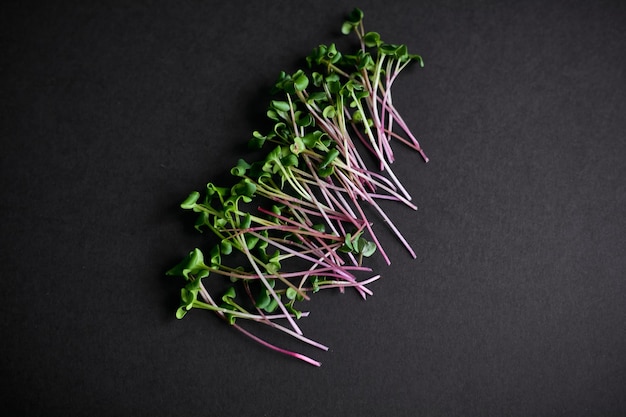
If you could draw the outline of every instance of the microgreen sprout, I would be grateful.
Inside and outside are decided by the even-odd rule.
[[[208,183],[204,193],[193,191],[180,206],[197,214],[196,228],[211,235],[214,243],[207,252],[197,248],[166,274],[184,277],[186,284],[181,290],[181,304],[175,315],[181,319],[193,308],[212,311],[232,326],[253,340],[273,350],[318,366],[319,362],[299,353],[284,349],[257,336],[243,326],[245,322],[266,325],[324,351],[327,347],[304,336],[296,321],[310,313],[299,310],[299,304],[321,290],[354,288],[363,299],[372,294],[367,285],[381,278],[362,262],[378,250],[386,263],[391,263],[374,230],[375,221],[365,216],[369,206],[415,258],[415,252],[379,204],[381,200],[395,201],[416,210],[408,192],[390,168],[394,160],[391,141],[397,141],[420,154],[424,161],[429,160],[393,104],[391,88],[399,73],[414,61],[423,67],[421,56],[409,54],[406,46],[384,43],[378,33],[364,31],[362,10],[355,9],[341,27],[343,34],[356,34],[358,46],[352,54],[341,53],[335,44],[318,45],[306,59],[309,67],[291,73],[281,72],[272,90],[275,96],[269,103],[266,114],[274,127],[267,133],[253,132],[249,144],[251,148],[267,150],[265,157],[252,163],[240,158],[230,172],[235,182],[230,188]],[[376,170],[367,166],[363,152],[376,159]],[[227,287],[213,291],[218,278]]]

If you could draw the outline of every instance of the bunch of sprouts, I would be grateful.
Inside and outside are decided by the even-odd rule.
[[[299,304],[321,290],[353,288],[363,299],[372,294],[367,285],[381,278],[362,262],[377,250],[388,265],[390,260],[374,230],[375,222],[365,214],[371,208],[415,259],[415,253],[403,235],[379,204],[380,200],[393,200],[415,211],[411,197],[391,169],[394,158],[392,143],[399,142],[429,161],[418,142],[393,104],[391,88],[399,73],[413,62],[423,67],[422,57],[408,53],[406,46],[384,43],[377,32],[364,32],[362,10],[355,9],[341,27],[343,33],[357,35],[358,45],[354,54],[342,54],[334,44],[317,46],[307,58],[308,68],[289,74],[282,72],[273,88],[276,98],[269,103],[267,115],[274,127],[268,132],[254,131],[249,143],[252,148],[268,150],[264,159],[250,163],[241,158],[231,170],[236,185],[224,188],[209,182],[203,193],[193,191],[180,207],[197,213],[196,229],[209,232],[216,242],[206,253],[197,248],[166,274],[185,277],[186,284],[181,290],[181,304],[176,314],[181,319],[192,308],[212,311],[240,332],[268,348],[317,366],[321,363],[303,354],[282,348],[256,335],[241,323],[245,321],[268,326],[323,350],[328,347],[304,336],[296,321],[310,313],[299,310]],[[228,284],[216,294],[205,283],[218,277]],[[373,158],[376,166],[373,170],[364,162]]]

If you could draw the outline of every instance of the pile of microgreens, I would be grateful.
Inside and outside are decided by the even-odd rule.
[[[371,274],[371,269],[362,265],[363,257],[369,257],[378,249],[385,261],[391,263],[373,230],[373,222],[366,217],[364,206],[372,207],[414,258],[415,252],[377,202],[381,200],[394,200],[414,209],[410,196],[390,168],[394,158],[390,142],[396,140],[420,153],[424,160],[429,161],[392,102],[391,88],[399,73],[413,61],[423,66],[422,57],[407,53],[407,46],[384,43],[377,32],[364,32],[362,11],[355,8],[341,28],[344,34],[355,33],[360,44],[354,55],[342,54],[334,44],[318,46],[307,58],[309,72],[299,70],[292,74],[281,73],[273,89],[278,98],[270,102],[267,114],[274,128],[266,134],[255,131],[249,145],[257,149],[269,149],[264,159],[250,164],[241,158],[231,172],[237,182],[233,187],[220,187],[209,182],[204,193],[193,192],[180,206],[199,214],[196,229],[210,231],[219,241],[205,254],[197,248],[166,274],[184,277],[187,283],[181,291],[181,304],[175,316],[182,318],[193,307],[213,311],[236,329],[266,347],[317,366],[319,362],[299,353],[281,348],[255,335],[240,325],[242,320],[264,324],[323,350],[327,347],[304,336],[296,321],[309,314],[297,308],[296,303],[323,289],[353,287],[363,298],[373,293],[366,286],[378,279],[378,274],[361,280],[356,275]],[[226,289],[221,287],[216,297],[203,282],[209,275],[225,277]],[[374,171],[366,166],[360,149],[366,149],[375,159],[378,169]]]

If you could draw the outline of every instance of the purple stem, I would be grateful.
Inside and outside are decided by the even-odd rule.
[[[258,337],[244,329],[236,324],[232,324],[235,328],[253,340],[266,347],[272,350],[303,361],[318,367],[321,366],[321,362],[315,360],[309,357],[302,354],[284,349],[274,345]]]

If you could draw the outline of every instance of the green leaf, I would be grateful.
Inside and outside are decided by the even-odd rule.
[[[319,87],[322,85],[323,79],[323,75],[318,72],[312,72],[311,76],[312,76],[314,86]],[[313,95],[311,94],[317,94],[315,93],[310,93],[309,96]]]
[[[361,70],[364,68],[373,72],[375,65],[374,61],[370,53],[368,52],[359,51],[357,55],[357,69]]]
[[[271,102],[271,106],[272,108],[280,111],[287,112],[290,110],[290,106],[288,102],[284,101],[272,100]]]
[[[340,153],[339,152],[336,148],[332,148],[334,149],[329,150],[324,157],[321,162],[319,167],[320,169],[324,169],[330,165],[334,159],[336,159]]]
[[[344,241],[344,245],[338,249],[342,252],[347,253],[352,252],[354,251],[353,242],[353,238],[351,233],[347,233],[345,236]]]
[[[249,140],[248,145],[250,148],[254,149],[258,149],[262,148],[263,145],[267,138],[268,137],[264,136],[259,132],[254,130],[253,134],[253,138]]]
[[[215,245],[210,251],[210,262],[211,266],[216,267],[221,265],[221,254],[219,245]]]
[[[372,255],[376,250],[377,248],[375,243],[367,240],[363,238],[359,238],[358,243],[358,253],[362,254],[363,256],[368,257]]]
[[[295,314],[293,315],[297,318],[295,319],[300,319],[302,315],[302,312],[294,308],[292,303],[288,303],[284,305],[290,313]]]
[[[319,291],[319,277],[315,275],[313,275],[309,277],[313,290],[313,293],[315,293]]]
[[[260,309],[265,309],[269,304],[271,300],[270,301],[270,296],[267,290],[268,289],[263,288],[258,294],[256,298],[255,303],[256,307]]]
[[[336,113],[335,107],[331,105],[329,105],[325,107],[323,111],[323,116],[326,118],[331,118],[335,117]]]
[[[285,207],[282,205],[275,205],[275,204],[271,206],[271,210],[274,214],[279,215],[281,215],[282,209]]]
[[[252,166],[245,161],[246,160],[240,159],[239,159],[236,166],[231,169],[231,171],[230,171],[232,175],[240,177],[245,175],[247,170]]]
[[[213,224],[214,227],[218,229],[225,227],[228,222],[226,219],[215,216],[213,219],[214,219]]]
[[[265,253],[265,251],[269,244],[269,242],[265,240],[261,239],[259,239],[259,241],[256,246],[256,247],[260,253],[262,253],[265,258],[264,262],[266,262],[268,258]],[[262,230],[258,233],[266,238],[269,236],[268,230]]]
[[[233,195],[238,196],[253,197],[257,187],[253,182],[247,179],[244,179],[232,187],[231,192]]]
[[[271,298],[270,302],[264,307],[265,311],[269,313],[273,313],[275,311],[278,306],[278,302],[275,298]],[[280,298],[280,294],[278,294],[279,299]]]
[[[274,121],[280,121],[278,113],[274,110],[272,109],[268,109],[266,113],[266,116],[270,119]]]
[[[342,86],[341,81],[338,74],[334,73],[330,73],[332,74],[327,75],[325,79],[326,84],[328,89],[331,94],[336,94],[340,91]]]
[[[269,274],[275,274],[279,272],[281,267],[281,266],[280,262],[276,261],[274,261],[267,263],[266,268],[266,269]]]
[[[246,233],[244,236],[246,243],[246,247],[250,250],[252,250],[256,245],[259,240],[259,237]]]
[[[230,241],[226,240],[222,240],[220,243],[220,250],[223,255],[228,255],[232,253],[232,244]]]
[[[296,297],[298,293],[293,287],[288,287],[285,294],[288,299],[290,300],[294,300]]]
[[[188,197],[181,203],[180,207],[184,209],[192,209],[195,207],[196,203],[200,196],[200,192],[195,191],[191,193],[190,193]]]
[[[281,159],[281,164],[286,167],[294,166],[298,167],[298,157],[292,153],[290,153],[290,154]]]
[[[294,143],[290,145],[290,150],[294,155],[298,155],[303,151],[307,148],[306,147],[301,137],[294,137]]]
[[[307,99],[308,104],[317,103],[320,107],[324,104],[328,102],[328,97],[325,91],[316,91],[310,93]]]
[[[301,138],[305,146],[310,149],[314,148],[320,141],[320,139],[326,135],[325,133],[319,130],[315,130],[306,134]]]
[[[295,75],[294,73],[294,86],[296,91],[302,91],[306,89],[309,83],[309,79],[303,71],[299,70]]]
[[[197,218],[195,223],[194,226],[199,232],[203,232],[202,227],[205,227],[208,223],[209,225],[209,214],[206,212],[202,211]]]
[[[222,301],[232,306],[234,301],[233,301],[236,297],[236,293],[235,288],[231,286],[226,291],[223,295],[221,299],[222,299]]]
[[[380,54],[381,53],[385,55],[395,55],[398,49],[397,45],[382,43],[379,47]]]
[[[327,52],[326,50],[326,55],[328,58],[332,58],[338,53],[339,53],[337,49],[336,50],[336,45],[333,43],[331,43],[328,47]]]
[[[347,21],[342,24],[341,29],[342,34],[347,35],[355,28],[355,25],[351,22],[347,22]]]
[[[240,225],[239,225],[241,229],[246,229],[250,228],[252,218],[250,213],[246,213],[244,216],[243,220],[240,221]]]
[[[202,252],[197,248],[196,248],[188,254],[181,262],[171,269],[166,272],[166,275],[173,276],[184,276],[187,280],[191,280],[190,274],[195,274],[199,272],[208,268],[204,263],[204,258]]]
[[[323,168],[319,168],[318,171],[318,176],[321,178],[326,178],[333,174],[334,172],[334,165],[330,165],[330,166]]]
[[[287,79],[287,75],[285,71],[280,71],[276,81],[275,82],[274,87],[272,90],[272,94],[274,94],[283,89],[283,85],[286,79]]]
[[[222,203],[223,203],[224,199],[224,197],[228,195],[230,190],[229,189],[229,188],[215,186],[213,183],[208,183],[207,186],[207,195],[209,198],[213,198],[216,194],[217,195]]]
[[[303,127],[312,126],[316,123],[313,117],[310,113],[307,113],[303,116],[300,114],[297,115],[296,122],[297,125]]]
[[[241,309],[237,305],[234,300],[236,297],[236,292],[233,286],[230,286],[223,295],[222,298],[223,303],[221,307],[228,310],[235,311]],[[224,313],[228,321],[231,325],[235,323],[236,318],[237,317],[229,313]]]
[[[396,49],[395,58],[403,62],[409,59],[408,51],[406,45],[401,45]]]
[[[408,58],[415,61],[418,61],[419,65],[423,68],[424,67],[424,63],[422,57],[419,55],[411,54],[410,53]]]
[[[327,151],[330,146],[332,142],[331,138],[326,134],[320,136],[318,143],[316,144],[316,148],[320,150]]]
[[[248,176],[256,180],[256,183],[262,183],[266,179],[271,177],[271,174],[268,172],[272,169],[265,170],[266,166],[266,161],[258,161],[251,164],[251,167],[248,172]]]
[[[196,301],[197,297],[197,291],[190,291],[188,288],[184,287],[185,288],[181,288],[181,300],[182,304],[187,310],[191,309],[193,302]]]
[[[279,122],[274,125],[274,133],[279,137],[285,140],[289,140],[287,139],[291,136],[291,132],[290,130],[284,122]]]
[[[332,81],[327,83],[327,86],[330,93],[335,94],[339,93],[341,90],[342,85],[341,84],[339,81]]]
[[[230,325],[231,325],[235,324],[236,318],[237,317],[232,314],[227,312],[224,312],[225,317]],[[223,309],[233,311],[232,309],[232,305],[227,303],[224,303],[219,306]]]
[[[176,313],[176,317],[177,319],[181,319],[187,314],[188,310],[186,309],[182,306],[181,306],[177,309]]]
[[[364,15],[363,11],[360,9],[355,7],[348,16],[348,21],[357,24],[363,19]]]
[[[312,64],[317,64],[317,65],[321,64],[323,58],[324,58],[327,48],[325,45],[319,45],[318,47],[314,48],[310,54],[308,55],[306,59],[309,66],[310,67],[312,67]]]
[[[336,73],[330,73],[325,77],[325,81],[328,83],[335,82],[339,82],[340,80],[340,76]]]
[[[369,32],[364,35],[363,39],[366,46],[371,47],[375,47],[380,45],[381,43],[380,35],[376,32]]]
[[[197,281],[210,275],[210,274],[209,270],[205,269],[199,271],[195,274],[196,280]]]

